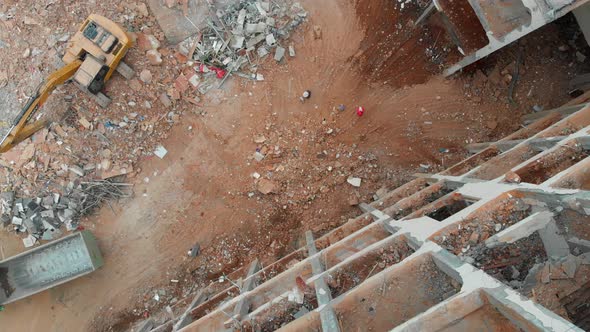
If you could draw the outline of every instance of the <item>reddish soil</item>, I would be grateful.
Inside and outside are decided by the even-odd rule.
[[[537,184],[540,184],[544,182],[564,170],[569,168],[590,155],[590,153],[581,146],[576,146],[572,144],[562,146],[564,147],[550,154],[543,156],[536,161],[523,167],[516,171],[517,174],[522,182]]]
[[[358,66],[365,83],[370,83],[375,81],[396,87],[401,87],[425,82],[434,74],[438,74],[443,63],[458,60],[458,52],[452,52],[449,46],[449,40],[443,28],[437,19],[431,20],[428,26],[414,28],[414,24],[424,9],[427,1],[419,1],[407,3],[402,7],[398,1],[378,0],[376,1],[357,1],[356,13],[364,29],[365,33],[358,50],[351,59],[352,63]],[[451,58],[447,57],[451,52]]]
[[[96,235],[105,258],[105,266],[93,274],[10,305],[0,315],[0,327],[24,331],[118,331],[176,301],[214,279],[250,263],[256,256],[266,265],[301,245],[300,236],[309,228],[317,235],[327,232],[360,212],[349,200],[370,201],[377,188],[398,186],[419,170],[418,164],[429,164],[433,173],[465,158],[465,143],[493,140],[520,127],[515,119],[541,100],[557,106],[567,100],[566,85],[574,70],[563,71],[570,58],[551,60],[534,53],[516,91],[519,109],[498,98],[505,87],[480,76],[475,94],[470,74],[449,80],[437,76],[448,54],[451,62],[454,49],[436,24],[413,29],[410,24],[421,13],[414,4],[400,12],[387,1],[303,1],[301,5],[309,11],[309,21],[291,37],[298,54],[280,65],[268,58],[262,65],[265,81],[254,82],[232,77],[221,90],[211,90],[197,107],[179,99],[176,110],[183,114],[182,121],[162,121],[170,111],[157,102],[147,114],[157,129],[154,133],[128,136],[119,133],[111,138],[123,158],[130,150],[142,155],[134,145],[146,141],[146,147],[161,141],[170,153],[163,159],[141,156],[137,171],[127,179],[135,184],[136,197],[103,209],[82,223]],[[78,25],[77,20],[93,10],[120,20],[129,2],[114,6],[111,0],[74,6],[48,6],[38,29],[19,32],[18,25],[6,27],[10,33],[42,43],[52,29]],[[131,52],[129,62],[137,71],[150,68],[159,84],[132,92],[123,80],[113,81],[109,89],[114,101],[126,106],[130,93],[138,105],[145,100],[157,100],[157,93],[173,85],[171,78],[183,68],[171,53],[162,67],[148,67],[140,52]],[[28,62],[19,57],[22,46],[1,57],[11,70],[25,67]],[[1,238],[7,257],[23,250],[21,242],[4,233]],[[275,185],[274,194],[264,195],[258,192],[254,172]],[[162,35],[152,19],[126,22],[131,30],[149,26],[157,36]],[[185,253],[196,241],[201,245],[202,255],[190,261]],[[107,111],[107,115],[94,111],[102,119],[107,116],[118,117],[126,113],[125,107]],[[362,178],[361,188],[354,188],[345,182],[350,175]],[[18,17],[22,21],[27,13],[28,0],[19,2]],[[257,147],[268,155],[261,163],[251,158]],[[304,89],[312,90],[312,97],[303,104],[297,99]],[[93,142],[92,135],[73,143],[80,149]],[[360,118],[353,110],[361,104],[368,111]],[[313,38],[313,26],[321,27],[322,39]],[[531,98],[524,89],[532,85],[536,86]],[[73,11],[65,23],[55,19]],[[546,34],[555,45],[559,34]],[[531,35],[530,48],[540,43]],[[341,103],[347,107],[342,113],[335,108]],[[495,66],[494,60],[486,60],[485,66]],[[253,142],[264,134],[264,143]],[[13,5],[11,0],[0,7]],[[157,291],[160,301],[153,299]]]
[[[462,48],[466,55],[476,51],[481,48],[487,45],[489,41],[476,13],[468,2],[464,1],[443,0],[439,2],[445,14],[450,26],[455,34]]]

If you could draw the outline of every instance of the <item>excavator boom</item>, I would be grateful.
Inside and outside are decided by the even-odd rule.
[[[48,76],[41,86],[30,99],[14,121],[12,126],[0,144],[0,153],[6,152],[25,139],[29,137],[42,128],[47,125],[46,121],[35,122],[31,124],[27,125],[27,123],[34,115],[47,99],[56,87],[64,83],[74,75],[83,62],[80,60],[75,60]]]
[[[132,70],[121,61],[132,44],[128,35],[120,26],[104,17],[92,14],[83,22],[78,31],[71,39],[63,59],[65,66],[48,76],[32,97],[28,101],[13,123],[11,128],[0,143],[0,153],[6,152],[16,145],[47,125],[48,120],[34,121],[28,124],[56,87],[71,79],[79,88],[93,96],[101,106],[106,107],[110,99],[100,92],[105,83],[116,70],[126,78],[131,78],[134,74]]]

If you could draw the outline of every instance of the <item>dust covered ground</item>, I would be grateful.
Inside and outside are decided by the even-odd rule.
[[[65,44],[59,38],[74,32],[82,19],[92,12],[107,16],[137,34],[154,34],[162,44],[163,64],[152,67],[139,47],[132,49],[126,60],[136,71],[149,70],[153,80],[149,83],[114,78],[106,87],[113,105],[104,111],[70,85],[59,89],[43,112],[60,120],[67,103],[84,108],[68,121],[57,122],[67,130],[68,138],[60,137],[52,127],[43,143],[23,142],[43,146],[33,158],[75,158],[92,161],[107,148],[113,162],[133,168],[126,180],[134,184],[135,198],[117,202],[81,222],[97,236],[106,265],[94,273],[7,306],[0,314],[0,325],[11,331],[121,331],[222,275],[249,263],[257,256],[266,265],[301,245],[301,235],[310,228],[319,236],[358,214],[357,202],[371,201],[378,188],[395,188],[417,172],[436,172],[466,157],[466,143],[495,140],[519,128],[518,118],[537,105],[549,109],[569,101],[567,82],[588,65],[576,61],[571,17],[550,25],[448,80],[440,76],[441,70],[460,58],[436,19],[414,30],[413,22],[421,13],[420,3],[401,7],[396,1],[301,0],[309,19],[290,36],[297,55],[278,64],[268,56],[261,66],[266,81],[256,82],[232,76],[223,87],[201,96],[190,90],[169,105],[161,100],[162,93],[168,93],[186,65],[173,44],[168,46],[148,7],[134,1],[7,1],[0,4],[0,60],[4,65],[0,72],[0,96],[11,95],[11,103],[21,105],[42,77],[50,73]],[[65,175],[37,168],[11,170],[8,158],[4,157],[4,189],[20,181],[21,187],[35,193],[42,186],[58,188],[70,180]],[[514,95],[515,105],[508,101],[506,78],[519,51],[525,56]],[[0,242],[7,257],[23,251],[21,240],[13,234],[2,232]],[[100,123],[126,121],[132,125],[100,132]],[[186,250],[198,241],[203,253],[189,261]],[[151,152],[160,143],[169,150],[164,159],[155,158]],[[361,187],[354,188],[345,181],[351,176],[362,178]],[[267,196],[258,190],[262,180],[273,187]],[[94,124],[90,130],[79,125],[81,115]],[[305,89],[313,93],[303,104],[298,98]],[[267,156],[259,163],[252,157],[257,150]],[[367,112],[359,118],[353,109],[363,105]],[[132,113],[144,123],[129,120]],[[95,131],[108,138],[105,143]]]

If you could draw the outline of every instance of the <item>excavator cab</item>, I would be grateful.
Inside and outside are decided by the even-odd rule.
[[[86,89],[91,93],[95,95],[99,93],[103,89],[104,85],[104,78],[108,72],[109,68],[104,62],[104,60],[95,58],[91,55],[86,55],[86,57],[82,64],[76,73],[74,77],[75,82],[81,86],[82,88]]]
[[[83,61],[80,67],[74,76],[73,81],[83,90],[89,92],[101,106],[106,107],[110,99],[100,92],[103,88],[106,81],[108,81],[114,72],[116,70],[126,78],[131,79],[134,73],[128,66],[121,62],[121,60],[127,52],[131,45],[130,38],[124,30],[113,22],[99,15],[90,15],[81,26],[77,33],[73,36],[69,43],[67,50],[63,58],[64,63],[68,64],[79,59]]]
[[[132,44],[128,35],[120,26],[108,19],[99,15],[92,14],[84,22],[76,33],[70,40],[63,58],[64,66],[47,77],[41,86],[29,100],[15,119],[11,128],[0,143],[0,154],[7,151],[39,130],[48,125],[48,121],[39,121],[27,124],[57,86],[62,84],[71,79],[81,90],[86,92],[95,99],[98,104],[104,108],[110,103],[110,99],[101,92],[107,82],[116,71],[129,80],[134,76],[133,70],[122,61]]]

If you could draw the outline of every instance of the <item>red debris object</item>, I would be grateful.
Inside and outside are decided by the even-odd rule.
[[[86,228],[84,226],[80,225],[75,229],[78,231],[82,231]]]
[[[227,72],[223,69],[212,66],[208,66],[210,67],[206,67],[211,71],[214,71],[216,74],[217,78],[221,79],[225,77],[226,73]],[[205,66],[204,64],[200,64],[198,68],[198,72],[203,73],[205,72]]]
[[[365,108],[361,106],[360,106],[356,109],[356,113],[359,117],[363,116],[363,115],[365,112]]]
[[[306,283],[301,276],[297,276],[295,282],[296,280],[296,285],[301,292],[305,294],[309,294],[310,295],[315,293],[313,288],[306,284]]]
[[[221,79],[225,77],[226,73],[226,71],[222,69],[214,67],[209,67],[209,69],[216,72],[216,74],[217,78]]]

